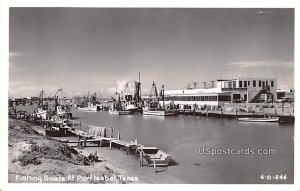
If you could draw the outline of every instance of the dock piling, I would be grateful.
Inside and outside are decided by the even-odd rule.
[[[157,170],[155,159],[153,159],[153,164],[155,171],[155,173],[159,172]]]
[[[143,158],[142,152],[140,152],[140,166],[143,166],[143,161],[142,156]]]

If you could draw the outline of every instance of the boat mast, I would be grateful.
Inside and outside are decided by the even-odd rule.
[[[138,100],[140,103],[141,99],[141,87],[140,74],[140,69],[139,71],[139,93],[138,91],[139,96]]]
[[[43,96],[44,92],[42,88],[41,95],[41,103],[43,109]]]
[[[162,99],[163,103],[163,109],[165,109],[164,95],[164,85],[162,85],[161,94]]]

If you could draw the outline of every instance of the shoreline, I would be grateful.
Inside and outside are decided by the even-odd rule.
[[[55,144],[63,144],[54,138],[50,138],[50,139],[43,135],[44,129],[40,126],[32,125],[26,122],[14,119],[9,119],[9,143],[8,152],[9,156],[8,173],[8,182],[11,183],[73,183],[125,183],[187,183],[173,176],[169,173],[167,168],[171,168],[173,167],[161,168],[156,174],[153,168],[145,166],[141,167],[137,158],[132,155],[127,155],[124,151],[114,148],[111,150],[106,147],[87,147],[83,149],[77,148],[73,148],[78,152],[78,156],[87,156],[96,151],[99,158],[99,162],[93,162],[89,165],[77,164],[73,164],[68,161],[46,156],[37,156],[37,159],[41,164],[29,164],[22,166],[18,160],[23,153],[30,151],[31,145],[45,146]]]

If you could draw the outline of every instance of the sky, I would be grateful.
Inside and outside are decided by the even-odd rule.
[[[133,82],[138,80],[138,71],[141,71],[142,92],[146,93],[151,90],[151,85],[154,80],[159,88],[164,84],[165,89],[186,89],[189,83],[198,82],[200,88],[202,83],[218,79],[233,79],[239,77],[256,77],[277,78],[278,88],[285,89],[294,88],[294,9],[247,9],[161,8],[29,8],[15,8],[10,8],[9,22],[9,94],[15,97],[38,96],[40,89],[44,89],[47,95],[54,95],[60,86],[69,96],[84,95],[88,92],[96,92],[105,97],[113,95],[114,92],[123,90],[127,82],[132,90]]]

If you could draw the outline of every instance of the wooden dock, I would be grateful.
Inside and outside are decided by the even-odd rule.
[[[120,149],[125,150],[127,154],[131,153],[139,157],[140,165],[141,166],[145,164],[150,167],[154,167],[156,173],[157,171],[157,167],[162,166],[168,166],[169,161],[168,159],[168,163],[162,164],[155,161],[159,161],[159,159],[155,157],[150,157],[148,153],[140,152],[144,149],[148,148],[156,148],[159,152],[164,154],[170,158],[172,156],[166,154],[155,147],[146,147],[138,142],[137,139],[134,141],[129,141],[121,140],[119,130],[117,133],[117,137],[114,137],[113,130],[115,130],[111,127],[99,127],[85,124],[81,122],[73,120],[69,120],[68,123],[72,129],[71,132],[78,137],[78,140],[73,140],[63,139],[58,141],[68,144],[74,144],[83,148],[96,145],[99,147],[106,145],[111,149],[114,147]],[[96,131],[94,128],[101,129]]]
[[[200,116],[207,117],[226,118],[233,118],[250,117],[258,118],[259,117],[279,117],[279,121],[282,122],[286,122],[293,123],[294,121],[294,113],[279,113],[259,112],[251,112],[235,111],[231,111],[213,110],[182,110],[178,111],[179,116],[180,115]]]

